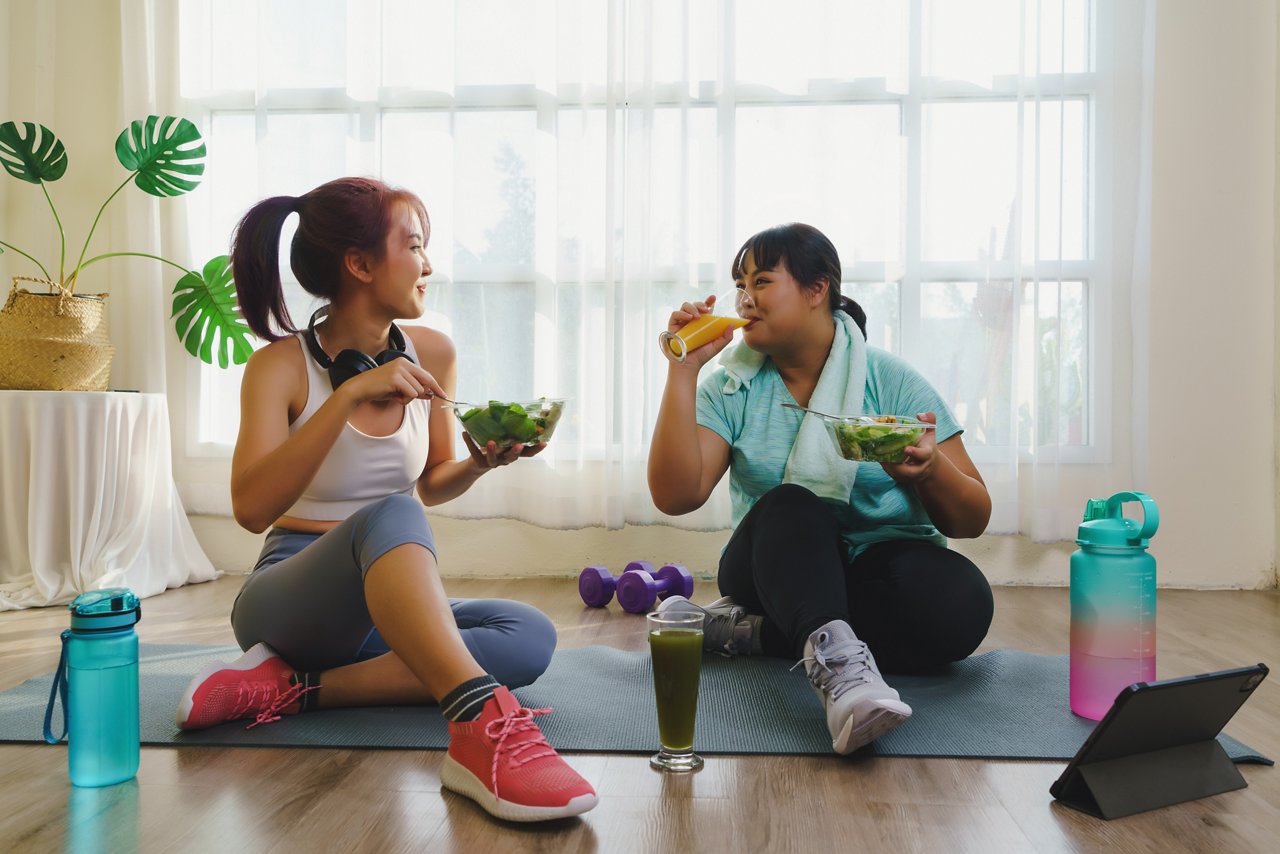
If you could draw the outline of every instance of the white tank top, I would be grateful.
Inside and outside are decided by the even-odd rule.
[[[286,514],[308,520],[341,521],[361,508],[393,494],[412,494],[418,477],[424,468],[429,446],[430,400],[418,399],[407,405],[399,428],[387,437],[368,436],[347,423],[301,496]],[[308,388],[307,401],[303,410],[289,428],[290,435],[299,430],[333,393],[328,375],[309,354],[302,332],[296,334],[307,366]],[[412,341],[405,335],[405,350],[416,362],[418,358]]]

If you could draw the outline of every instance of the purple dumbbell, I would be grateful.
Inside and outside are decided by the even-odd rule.
[[[578,584],[580,596],[586,605],[593,607],[604,607],[612,600],[617,582],[606,567],[600,566],[586,566],[580,574]]]
[[[623,610],[632,613],[642,614],[650,610],[657,598],[665,599],[673,595],[691,596],[694,588],[694,577],[682,564],[665,564],[655,573],[651,564],[644,561],[630,562],[617,582],[617,598]]]
[[[644,561],[630,562],[620,577],[614,578],[605,566],[588,566],[580,573],[578,586],[580,595],[586,605],[593,607],[604,607],[612,600],[616,590],[620,606],[629,613],[645,613],[652,607],[655,600],[678,594],[687,597],[692,595],[694,584],[693,575],[681,564],[667,564],[655,572],[651,563]]]

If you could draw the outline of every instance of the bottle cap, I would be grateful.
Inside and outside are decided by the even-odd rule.
[[[83,593],[76,597],[68,606],[71,613],[71,628],[78,632],[113,631],[132,626],[140,620],[141,614],[140,599],[128,588],[109,588]]]
[[[1144,549],[1148,547],[1150,538],[1157,530],[1159,519],[1158,510],[1153,499],[1141,492],[1116,493],[1110,499],[1088,499],[1082,522],[1078,529],[1077,544],[1088,546],[1123,547]],[[1126,518],[1122,515],[1122,504],[1133,501],[1141,503],[1144,514],[1142,521]]]

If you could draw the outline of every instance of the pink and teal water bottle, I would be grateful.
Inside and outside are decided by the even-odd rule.
[[[1099,721],[1111,707],[1118,693],[1132,683],[1155,680],[1156,618],[1156,562],[1146,549],[1159,524],[1158,506],[1142,492],[1120,492],[1107,499],[1090,499],[1076,541],[1080,547],[1070,559],[1071,634],[1070,639],[1070,705],[1073,713]],[[1124,503],[1140,502],[1143,513],[1142,522],[1122,516]]]

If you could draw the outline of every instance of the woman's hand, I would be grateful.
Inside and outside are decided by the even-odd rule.
[[[416,399],[430,398],[436,396],[445,396],[445,392],[433,375],[418,365],[405,358],[397,358],[376,368],[361,373],[342,384],[341,389],[349,391],[355,405],[371,401],[393,401],[405,405]]]
[[[905,448],[906,459],[901,463],[882,463],[883,470],[899,485],[916,485],[926,480],[932,475],[937,462],[936,429],[926,429],[918,444]],[[936,414],[932,412],[917,414],[918,420],[936,426]]]
[[[541,443],[530,445],[515,444],[503,451],[499,451],[496,441],[490,440],[482,450],[464,430],[463,440],[473,461],[480,470],[484,471],[507,465],[521,458],[534,456],[541,452],[546,447],[546,443]]]
[[[696,371],[713,359],[731,342],[734,326],[727,326],[723,334],[710,342],[694,350],[687,352],[684,362],[679,362],[664,344],[662,348],[663,353],[674,365],[687,366]],[[713,294],[704,301],[686,302],[669,316],[668,331],[673,334],[698,317],[712,313],[716,298]]]

